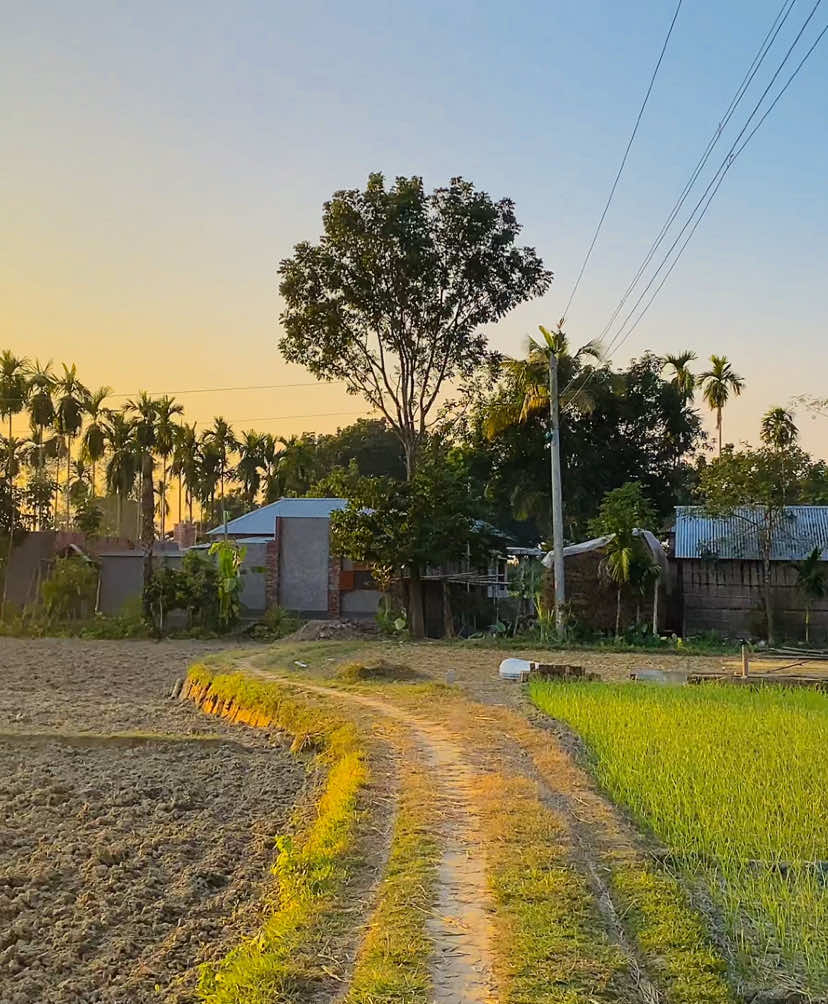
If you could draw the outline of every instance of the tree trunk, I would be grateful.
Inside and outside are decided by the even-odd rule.
[[[621,616],[622,606],[622,593],[620,585],[617,589],[616,617],[615,634],[616,638],[620,637]]]
[[[71,475],[71,437],[67,436],[67,474],[65,490],[66,490],[66,526],[67,532],[70,528],[71,523],[70,500],[70,496],[69,491]]]
[[[654,581],[653,606],[653,613],[652,632],[654,637],[659,636],[659,580],[657,577]]]
[[[771,567],[769,553],[763,554],[763,582],[766,611],[767,641],[769,646],[773,645],[775,640],[773,608],[771,598]]]
[[[419,568],[412,566],[409,571],[408,594],[408,619],[409,629],[413,638],[421,639],[425,637],[423,600],[423,585],[420,575]]]
[[[160,537],[162,541],[165,539],[166,519],[166,480],[167,476],[166,457],[162,462],[162,471],[160,507]]]
[[[182,480],[179,474],[178,481],[178,523],[180,524],[182,521]]]
[[[805,643],[808,644],[810,643],[810,603],[806,601],[805,612]]]
[[[454,637],[454,630],[453,619],[449,589],[449,584],[447,580],[443,580],[442,586],[443,614],[443,621],[444,637],[449,638]]]

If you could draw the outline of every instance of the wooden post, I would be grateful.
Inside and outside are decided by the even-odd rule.
[[[749,653],[748,646],[743,644],[741,647],[742,677],[749,677]]]

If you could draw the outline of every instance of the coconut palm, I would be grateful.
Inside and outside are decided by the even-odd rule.
[[[169,461],[175,449],[177,424],[173,419],[177,416],[183,414],[183,406],[167,395],[165,395],[156,401],[156,440],[155,449],[161,458],[162,466],[162,477],[159,483],[160,505],[161,539],[165,538],[166,514],[168,510],[166,499],[167,480]]]
[[[762,418],[760,436],[763,443],[780,453],[785,449],[793,445],[797,440],[799,432],[792,413],[783,407],[775,407],[768,410]]]
[[[616,613],[615,632],[616,638],[620,636],[621,627],[622,597],[623,588],[630,583],[634,560],[634,543],[619,533],[607,544],[606,555],[602,560],[600,567],[601,572],[604,577],[616,585]]]
[[[62,438],[66,452],[66,481],[65,488],[66,510],[66,524],[68,529],[70,522],[70,509],[69,486],[71,474],[72,442],[82,429],[85,403],[89,396],[89,392],[79,380],[75,363],[68,367],[64,362],[62,375],[57,378],[55,389],[56,396],[55,407],[55,426],[58,433]]]
[[[261,483],[261,472],[265,464],[263,453],[263,437],[258,433],[252,430],[244,431],[238,445],[240,457],[236,469],[236,476],[242,482],[244,496],[247,503],[252,506],[258,493]]]
[[[696,378],[689,367],[689,363],[697,359],[696,353],[691,350],[685,350],[677,354],[666,354],[662,361],[662,368],[670,371],[672,375],[670,381],[671,385],[675,387],[686,403],[692,399],[696,383]]]
[[[703,397],[710,409],[716,412],[716,421],[718,437],[718,450],[721,455],[722,443],[722,412],[732,393],[734,397],[740,396],[745,384],[745,380],[734,371],[727,357],[715,355],[710,356],[711,369],[700,374],[698,382],[703,390]]]
[[[824,598],[827,592],[825,564],[822,560],[822,550],[818,545],[811,552],[805,560],[794,565],[797,575],[796,587],[802,592],[805,602],[805,640],[806,644],[810,642],[810,622],[811,608],[814,601]]]
[[[107,492],[116,496],[116,518],[118,535],[122,534],[122,507],[123,499],[128,497],[134,486],[138,471],[138,452],[135,437],[135,421],[122,411],[109,411],[106,415],[104,426],[104,434],[109,456],[105,472]]]
[[[560,326],[551,332],[543,326],[539,326],[543,341],[529,337],[526,357],[522,359],[507,357],[501,362],[501,370],[506,380],[507,390],[490,410],[486,420],[485,430],[487,437],[492,438],[507,427],[528,421],[536,416],[546,416],[549,412],[549,377],[550,355],[554,354],[557,361],[559,386],[566,388],[583,369],[580,357],[587,356],[600,360],[601,353],[597,343],[588,342],[573,355],[569,351],[568,340]],[[590,399],[585,374],[584,379],[575,381],[569,392],[562,393],[560,405],[563,409],[577,401],[581,407],[589,407]]]
[[[214,419],[213,426],[207,430],[206,436],[215,450],[219,460],[219,483],[222,523],[226,523],[226,515],[224,502],[225,498],[225,485],[226,479],[230,473],[229,462],[231,454],[237,449],[238,445],[232,427],[220,416]]]
[[[199,475],[200,449],[196,423],[189,424],[183,423],[176,427],[171,472],[179,481],[179,497],[178,514],[180,523],[182,516],[182,483],[185,489],[189,523],[193,523],[193,501],[199,490]]]
[[[112,392],[111,387],[103,386],[88,394],[84,402],[84,411],[89,423],[84,432],[82,442],[82,457],[90,462],[91,492],[94,499],[97,490],[96,465],[104,457],[106,446],[106,438],[104,420],[106,412],[103,406],[103,402]]]

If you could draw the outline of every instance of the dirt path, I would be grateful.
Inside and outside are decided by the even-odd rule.
[[[267,673],[247,665],[247,672],[308,692],[364,707],[398,722],[408,730],[415,750],[432,769],[439,793],[442,822],[440,831],[442,855],[438,869],[436,907],[426,924],[435,947],[432,963],[433,1001],[437,1004],[490,1004],[497,999],[491,949],[491,905],[484,864],[480,854],[482,843],[479,824],[471,797],[472,786],[476,771],[445,729],[385,700]]]

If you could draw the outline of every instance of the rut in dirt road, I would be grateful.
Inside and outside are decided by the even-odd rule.
[[[409,731],[415,750],[432,770],[439,794],[441,817],[440,832],[442,854],[438,868],[436,902],[426,926],[434,945],[431,972],[434,1004],[493,1004],[497,999],[491,948],[491,908],[484,863],[480,856],[481,837],[470,793],[475,771],[466,761],[460,748],[441,727],[426,722],[380,699],[268,674],[246,666],[248,671],[274,682],[284,683],[298,689],[366,707],[400,723]]]

